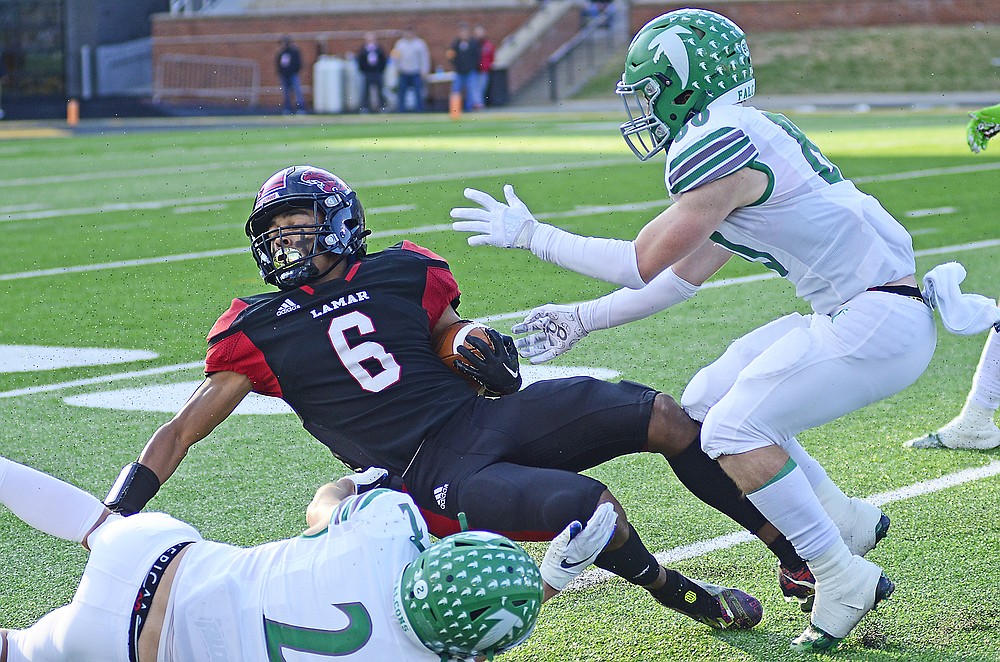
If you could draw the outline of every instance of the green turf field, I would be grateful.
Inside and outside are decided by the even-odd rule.
[[[188,393],[199,378],[206,333],[233,297],[263,291],[242,227],[258,184],[282,166],[307,162],[335,171],[354,186],[368,211],[369,246],[376,250],[409,237],[448,258],[463,290],[462,314],[488,319],[504,332],[535,304],[576,301],[606,293],[611,286],[559,270],[523,252],[470,247],[449,226],[448,209],[464,204],[463,187],[483,188],[497,195],[508,181],[539,218],[579,233],[630,238],[666,204],[662,157],[644,165],[633,157],[618,134],[619,115],[483,115],[454,123],[445,117],[346,119],[311,125],[133,131],[113,127],[92,136],[0,140],[0,226],[4,237],[0,284],[0,345],[144,350],[157,356],[101,365],[38,369],[39,354],[20,372],[10,355],[0,354],[0,454],[57,475],[101,497],[175,405],[167,394]],[[996,590],[1000,573],[999,452],[911,451],[900,444],[947,421],[960,409],[985,337],[959,338],[941,331],[937,353],[927,373],[910,390],[802,436],[803,444],[850,494],[875,497],[892,518],[891,534],[871,555],[898,584],[893,598],[863,621],[837,653],[841,660],[1000,660]],[[759,543],[741,542],[736,526],[686,493],[660,457],[618,459],[593,471],[619,497],[648,546],[690,576],[743,587],[763,600],[765,619],[753,632],[719,634],[662,608],[622,580],[597,577],[546,605],[533,639],[503,660],[795,660],[787,645],[808,620],[779,596],[772,558]],[[960,260],[969,270],[965,290],[999,294],[1000,142],[976,157],[964,146],[964,114],[929,112],[791,116],[860,188],[877,196],[913,233],[920,274],[942,261]],[[208,537],[246,546],[296,534],[304,527],[304,508],[316,485],[345,471],[288,415],[234,415],[194,450],[149,506],[192,522]],[[639,323],[591,335],[555,364],[609,370],[678,395],[695,371],[718,356],[732,339],[780,314],[806,310],[786,282],[768,278],[760,265],[734,261],[691,302]],[[5,511],[0,512],[0,627],[22,627],[70,599],[86,559],[82,548],[34,533]],[[119,408],[121,395],[131,395],[132,410]],[[527,546],[539,559],[544,547]]]

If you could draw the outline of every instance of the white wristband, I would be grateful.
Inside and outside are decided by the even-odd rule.
[[[699,288],[676,275],[671,267],[659,274],[642,289],[621,289],[597,299],[578,305],[578,316],[583,327],[587,332],[609,328],[647,317],[695,296]]]
[[[548,224],[539,223],[535,228],[530,241],[530,251],[541,259],[582,274],[619,285],[634,289],[642,288],[645,284],[639,272],[635,248],[632,241],[581,236],[570,233]]]

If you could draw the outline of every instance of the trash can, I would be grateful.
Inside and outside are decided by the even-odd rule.
[[[346,64],[345,60],[332,56],[320,56],[316,61],[313,68],[313,100],[314,112],[321,113],[343,113],[345,108],[345,74]]]

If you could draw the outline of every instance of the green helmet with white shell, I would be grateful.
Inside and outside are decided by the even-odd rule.
[[[468,531],[447,536],[423,552],[404,569],[394,592],[394,610],[400,626],[413,641],[442,656],[464,658],[480,655],[492,656],[522,643],[532,632],[541,608],[543,592],[542,576],[534,560],[517,544],[501,535],[478,531]]]
[[[750,55],[743,31],[734,23],[720,14],[701,9],[680,9],[662,15],[650,21],[637,32],[628,49],[624,72],[616,90],[623,98],[629,119],[620,128],[627,143],[640,160],[647,160],[669,144],[688,121],[715,101],[742,102],[754,95],[755,85]]]

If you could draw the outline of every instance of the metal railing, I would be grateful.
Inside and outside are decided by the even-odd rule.
[[[248,59],[172,54],[161,56],[157,63],[152,100],[157,103],[167,98],[205,98],[224,99],[230,102],[244,102],[250,107],[258,105],[260,93],[260,72],[258,62]]]
[[[628,37],[627,31],[628,3],[623,0],[616,0],[607,5],[601,12],[590,18],[581,30],[549,57],[547,64],[550,100],[555,102],[571,96],[590,80],[595,72],[607,62],[608,56],[625,43]]]

